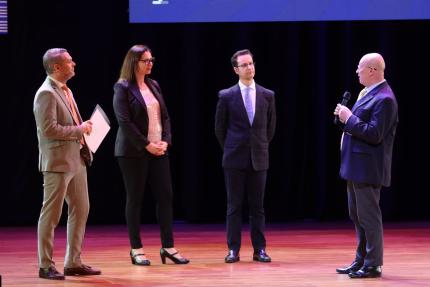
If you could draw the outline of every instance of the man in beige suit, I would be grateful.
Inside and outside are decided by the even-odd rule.
[[[75,64],[66,49],[58,48],[47,50],[43,57],[43,64],[48,76],[36,93],[34,101],[34,113],[36,122],[39,147],[39,169],[43,174],[44,188],[43,203],[38,224],[38,251],[39,277],[48,279],[61,280],[65,279],[64,275],[101,275],[101,271],[83,264],[80,257],[82,244],[89,208],[86,165],[91,165],[92,156],[86,145],[83,137],[84,133],[90,134],[92,130],[92,123],[88,121],[83,122],[70,90],[65,83],[75,75],[74,69]],[[67,235],[67,246],[64,265],[64,274],[57,271],[52,257],[53,251],[54,230],[60,220],[64,199],[68,206]]]

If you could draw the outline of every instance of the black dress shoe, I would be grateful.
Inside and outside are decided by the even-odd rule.
[[[238,252],[233,250],[229,250],[229,252],[227,256],[225,258],[225,263],[234,263],[240,261],[239,253]]]
[[[52,266],[48,268],[39,268],[39,277],[41,278],[55,280],[65,280],[65,276],[62,273],[58,272],[54,266]]]
[[[68,268],[66,266],[64,269],[64,275],[68,276],[83,275],[100,275],[101,273],[101,271],[99,270],[83,264],[79,267],[72,267]]]
[[[336,269],[336,272],[340,274],[350,274],[348,273],[359,271],[363,264],[359,262],[355,261],[351,263],[352,264],[346,267]]]
[[[171,254],[164,248],[161,248],[160,250],[160,254],[161,260],[163,264],[166,264],[166,258],[168,258],[174,262],[176,264],[187,264],[191,261],[186,258],[182,257],[182,258],[175,257],[176,254],[178,254],[178,252]]]
[[[134,253],[131,249],[130,254],[130,256],[132,264],[137,265],[145,266],[149,266],[150,265],[150,261],[147,259],[141,259],[136,256],[143,256],[146,254],[142,253],[138,254]]]
[[[374,278],[381,277],[382,273],[382,271],[381,266],[363,266],[361,269],[355,272],[352,272],[348,274],[350,278]]]
[[[255,261],[269,263],[267,262],[271,262],[271,259],[265,251],[266,250],[262,249],[260,250],[255,250],[253,256],[253,260]]]

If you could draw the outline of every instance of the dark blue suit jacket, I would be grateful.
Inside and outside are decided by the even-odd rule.
[[[118,81],[114,86],[114,91],[113,106],[119,127],[117,133],[115,145],[115,156],[136,157],[147,153],[145,148],[149,143],[147,139],[149,119],[145,102],[136,83],[130,83],[126,81]],[[161,116],[162,130],[162,140],[171,145],[171,132],[169,115],[159,86],[156,81],[146,77],[145,82],[159,103]]]
[[[371,184],[382,186],[389,186],[391,181],[391,172],[392,152],[397,124],[398,124],[398,107],[396,99],[390,87],[387,82],[383,82],[372,90],[360,100],[356,102],[352,109],[352,115],[348,120],[344,127],[344,135],[341,153],[341,159],[340,176],[344,179],[355,182]]]
[[[215,122],[215,134],[223,150],[223,157],[222,164],[224,168],[232,168],[243,169],[249,167],[250,159],[254,170],[266,170],[269,166],[269,144],[274,135],[276,122],[276,116],[274,92],[256,84],[256,101],[255,114],[252,126],[249,122],[245,106],[242,97],[239,85],[237,84],[227,89],[221,90],[218,95],[219,97],[216,111]]]

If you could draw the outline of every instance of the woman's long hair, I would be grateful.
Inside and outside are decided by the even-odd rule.
[[[140,59],[142,54],[148,51],[151,52],[150,48],[148,46],[144,45],[134,45],[134,46],[130,48],[126,55],[122,65],[120,74],[119,81],[123,80],[130,82],[134,82],[136,81],[135,74],[136,68]]]

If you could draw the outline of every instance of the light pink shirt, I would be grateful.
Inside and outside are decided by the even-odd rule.
[[[140,90],[146,105],[147,109],[148,116],[149,122],[147,140],[154,143],[161,141],[162,128],[161,123],[160,112],[160,108],[158,100],[154,96],[152,92],[148,89]]]

